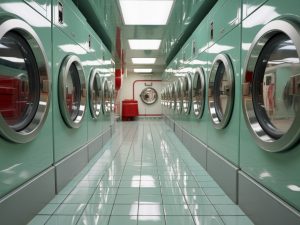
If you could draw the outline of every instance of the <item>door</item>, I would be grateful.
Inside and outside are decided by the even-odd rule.
[[[275,20],[263,27],[255,37],[246,60],[246,66],[243,78],[243,111],[245,120],[248,127],[256,142],[262,149],[273,152],[285,150],[289,148],[299,140],[300,128],[300,110],[299,106],[300,102],[300,62],[299,58],[300,52],[300,45],[299,26],[293,22],[279,20]]]
[[[46,119],[50,105],[51,83],[47,60],[41,41],[33,29],[26,23],[17,19],[11,19],[4,22],[0,26],[0,106],[0,134],[8,140],[18,143],[25,143],[31,141],[37,136],[43,125]]]
[[[230,59],[226,54],[217,55],[213,63],[209,78],[209,83],[208,98],[209,110],[214,127],[218,129],[222,129],[226,127],[230,119],[232,112],[234,101],[234,77],[232,64]]]
[[[71,128],[79,128],[82,121],[84,117],[86,106],[86,85],[85,78],[82,65],[81,66],[80,60],[76,55],[72,55],[66,57],[63,62],[60,69],[59,78],[59,94],[58,92],[59,100],[59,105],[62,116],[66,124]]]

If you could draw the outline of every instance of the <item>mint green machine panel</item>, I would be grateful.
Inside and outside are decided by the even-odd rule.
[[[211,72],[212,64],[217,55],[222,54],[226,54],[230,61],[231,61],[234,78],[233,91],[233,100],[228,94],[227,105],[229,100],[233,101],[233,109],[232,109],[228,124],[224,127],[220,129],[216,128],[213,124],[212,119],[208,126],[208,132],[207,143],[209,147],[236,165],[238,165],[239,159],[239,132],[240,100],[240,65],[241,67],[240,58],[240,44],[241,26],[238,26],[233,30],[225,36],[218,42],[214,45],[208,49],[209,56],[208,57],[208,61],[209,73]],[[207,96],[212,96],[209,92]],[[227,85],[230,85],[229,81]],[[224,115],[225,118],[225,112]]]
[[[42,15],[50,21],[51,21],[51,8],[52,0],[25,0],[28,4]]]
[[[81,64],[87,57],[87,52],[83,48],[73,41],[64,33],[58,28],[55,25],[53,28],[53,46],[57,50],[53,52],[53,75],[54,73],[53,82],[53,117],[56,119],[53,121],[54,135],[54,158],[56,162],[73,152],[84,145],[87,140],[87,124],[86,117],[88,105],[86,101],[86,105],[84,117],[79,128],[72,128],[68,126],[62,116],[61,110],[60,109],[58,91],[59,93],[59,87],[58,87],[60,71],[63,63],[67,56],[74,55],[79,57]],[[90,74],[85,74],[85,79],[87,84],[87,79]]]
[[[211,39],[210,46],[221,38],[229,32],[241,22],[241,0],[222,0],[217,2],[208,15],[208,23],[209,29],[213,28],[213,33],[210,34]]]
[[[101,48],[101,44],[100,39],[96,36],[91,28],[90,29],[91,40],[90,44],[91,46],[89,52],[83,60],[82,62],[84,66],[85,72],[87,76],[87,89],[88,95],[87,103],[88,101],[87,108],[87,112],[86,110],[88,125],[88,141],[92,140],[102,133],[102,128],[101,117],[103,116],[102,109],[102,102],[101,71],[102,66],[100,56]]]
[[[261,184],[298,210],[300,210],[300,181],[299,177],[300,165],[300,149],[299,140],[291,147],[285,151],[271,152],[264,150],[258,146],[246,123],[247,120],[244,117],[244,113],[241,113],[241,122],[240,129],[241,133],[240,140],[240,166],[242,170]],[[300,26],[300,14],[299,10],[300,6],[300,2],[291,0],[284,1],[276,0],[269,0],[266,4],[262,6],[256,11],[243,21],[242,40],[242,61],[244,66],[246,63],[246,57],[250,49],[251,43],[254,42],[254,38],[263,27],[268,26],[271,21],[278,19],[289,20],[288,18],[292,19],[296,25],[298,31],[297,36],[299,36]],[[282,86],[286,82],[286,78],[292,76],[291,71],[288,74],[284,73],[283,69],[277,70],[278,74],[286,74],[287,76],[282,77],[285,81],[281,80],[279,82],[279,89],[276,89],[276,95],[280,94],[280,83]],[[288,113],[279,108],[286,108],[281,106],[278,107],[274,113],[284,113],[286,116]],[[242,84],[245,78],[243,70],[242,75]],[[263,20],[257,20],[262,15],[264,15]],[[279,100],[283,98],[280,96]],[[288,54],[286,57],[289,58]]]
[[[87,23],[85,18],[81,13],[79,10],[72,1],[73,0],[53,0],[53,23],[62,30],[72,39],[78,44],[82,46],[84,49],[88,51],[89,45],[88,47],[89,37],[88,30],[86,24]]]
[[[243,14],[242,18],[244,19],[246,18],[252,13],[269,0],[242,0],[243,8],[242,6],[243,11],[242,14]]]
[[[49,110],[45,121],[37,135],[33,140],[26,143],[18,144],[7,140],[0,136],[0,197],[1,197],[21,185],[52,165],[53,161],[53,146],[52,123],[52,108],[51,104],[52,98],[50,94],[50,101]],[[16,12],[15,0],[11,5],[8,1],[5,5],[0,2],[0,17],[4,18],[9,16],[24,22],[30,27],[30,23],[36,26],[31,26],[41,43],[44,49],[45,56],[47,61],[43,62],[47,65],[49,73],[48,75],[50,79],[52,79],[51,60],[52,62],[51,51],[52,47],[51,40],[51,23],[23,2],[19,1],[18,4],[18,9],[22,12],[26,11],[28,13],[19,16],[11,13],[12,12]],[[10,74],[14,74],[14,71],[6,71]],[[39,57],[40,62],[44,60]],[[36,18],[33,22],[32,18]],[[1,22],[0,27],[2,31]],[[13,27],[9,28],[13,30]]]

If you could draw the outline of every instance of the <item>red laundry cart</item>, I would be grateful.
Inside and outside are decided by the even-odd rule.
[[[138,108],[138,103],[136,100],[128,99],[127,99],[122,101],[122,120],[124,121],[135,119],[133,118],[139,115]]]

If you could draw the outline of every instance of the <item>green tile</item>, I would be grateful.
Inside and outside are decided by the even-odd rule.
[[[34,217],[27,225],[38,225],[45,224],[47,220],[48,220],[50,216],[48,215],[38,215]]]
[[[85,215],[81,216],[77,224],[75,225],[107,225],[109,221],[109,216],[90,216]],[[66,223],[65,225],[67,225]]]
[[[185,197],[187,204],[206,205],[208,204],[209,206],[211,203],[207,197],[206,196],[196,195],[187,195],[189,196],[185,196]]]
[[[210,216],[218,215],[217,211],[215,209],[212,205],[189,205],[190,210],[192,215],[202,215],[200,216],[207,215],[212,215]]]
[[[206,195],[226,195],[222,189],[220,188],[203,188],[203,192],[204,191]]]
[[[163,215],[150,216],[146,216],[140,215],[142,216],[138,216],[138,225],[165,225],[165,220]]]
[[[162,204],[162,197],[159,195],[140,195],[139,198],[139,204]]]
[[[161,190],[162,195],[182,195],[181,189],[178,187],[162,187]]]
[[[201,188],[181,188],[181,190],[183,194],[183,195],[187,196],[192,195],[192,196],[197,195],[205,195],[204,190]]]
[[[142,180],[144,181],[140,181],[140,187],[144,187],[153,188],[157,187],[158,188],[160,187],[160,183],[159,180],[152,180],[154,181],[150,180]]]
[[[112,215],[124,216],[129,215],[138,215],[138,204],[133,204],[129,205],[114,205],[113,208]]]
[[[138,188],[125,188],[119,187],[121,188],[118,188],[117,194],[120,195],[125,195],[123,194],[130,195],[137,195],[135,194],[139,193],[140,189]]]
[[[100,187],[111,187],[118,188],[118,187],[120,183],[120,181],[116,181],[112,180],[114,181],[101,180],[98,185]]]
[[[195,180],[199,182],[213,181],[213,179],[208,175],[196,175],[198,176],[194,176]]]
[[[100,203],[107,204],[113,204],[115,200],[115,195],[102,195],[94,194],[91,198],[88,203],[96,204]]]
[[[75,188],[70,194],[75,194],[73,195],[77,194],[81,195],[88,194],[93,194],[95,190],[95,188],[81,187],[77,187],[79,188]]]
[[[227,196],[208,196],[208,198],[211,202],[213,204],[234,204],[234,202]]]
[[[50,218],[45,225],[75,225],[77,222],[79,218],[79,216],[71,216],[59,215],[55,215],[51,217]]]
[[[98,203],[100,204],[87,204],[87,205],[83,213],[85,215],[110,215],[112,211],[113,205],[111,204],[104,204]]]
[[[222,219],[225,224],[226,225],[254,225],[254,223],[246,216],[221,216]]]
[[[194,221],[192,216],[170,216],[166,215],[165,218],[166,221],[166,225],[195,225]]]
[[[53,214],[56,209],[58,208],[59,204],[49,204],[47,205],[37,214],[42,215],[49,215]]]
[[[194,220],[196,225],[224,225],[224,224],[219,216],[193,216]]]
[[[53,204],[54,203],[62,203],[67,196],[68,195],[56,195],[49,203]]]
[[[155,216],[164,215],[163,206],[160,204],[152,204],[146,205],[142,204],[144,205],[139,205],[138,214],[140,216]]]
[[[59,215],[80,215],[83,211],[86,205],[84,204],[61,204],[54,213],[54,214]]]
[[[81,203],[86,204],[88,202],[92,195],[90,194],[81,195],[77,194],[79,195],[68,195],[68,196],[64,201],[63,203],[66,204],[70,204]]]
[[[165,215],[174,216],[178,215],[177,216],[181,215],[182,216],[186,216],[191,215],[189,209],[188,205],[163,205],[164,209]]]
[[[137,216],[111,216],[109,221],[109,225],[137,225]]]
[[[79,182],[76,187],[86,187],[90,188],[97,187],[99,182],[100,181],[94,180],[89,181],[91,180],[83,180]]]
[[[161,195],[161,189],[159,188],[153,188],[149,187],[151,188],[145,187],[141,187],[140,190],[140,195]]]
[[[179,185],[177,181],[171,180],[161,180],[160,182],[160,186],[163,187],[179,187]]]
[[[204,187],[202,188],[206,187],[210,187],[214,188],[215,187],[216,188],[220,186],[214,181],[200,181],[202,182],[198,182],[200,187]]]
[[[134,195],[117,195],[115,200],[115,204],[133,204],[137,203],[139,198],[138,193]]]
[[[132,180],[136,181],[139,181],[140,179],[140,174],[139,173],[135,175],[124,175],[121,177],[121,181],[134,181]]]
[[[117,193],[118,189],[119,188],[113,187],[97,187],[94,193],[95,194],[101,195],[105,194],[106,195],[115,195]]]
[[[195,188],[193,187],[198,188],[199,186],[199,184],[195,181],[178,181],[180,187],[182,187]]]
[[[186,204],[185,198],[181,195],[164,195],[162,196],[163,204],[173,204],[180,205],[184,204],[182,205]]]
[[[221,215],[245,215],[243,211],[236,205],[214,205],[220,216]]]
[[[129,180],[122,180],[120,183],[119,187],[139,187],[140,185],[140,181],[138,180],[131,180],[133,181]]]

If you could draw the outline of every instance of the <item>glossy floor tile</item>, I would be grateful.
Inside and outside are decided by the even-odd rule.
[[[92,159],[85,169],[77,176],[34,218],[29,224],[34,225],[50,224],[55,225],[165,225],[254,225],[238,206],[234,204],[218,185],[192,157],[187,150],[174,134],[161,120],[150,120],[116,123],[116,131],[111,140],[94,159]]]

